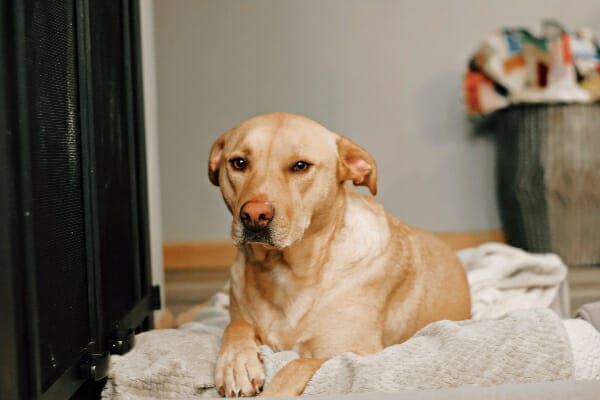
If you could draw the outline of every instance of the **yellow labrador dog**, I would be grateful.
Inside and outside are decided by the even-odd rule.
[[[470,317],[470,298],[465,272],[453,252],[432,234],[409,226],[391,216],[374,197],[360,194],[347,185],[346,181],[366,186],[374,196],[377,191],[377,167],[371,155],[350,140],[305,117],[284,113],[274,113],[255,117],[222,135],[213,145],[209,159],[209,178],[212,183],[220,187],[225,203],[233,215],[231,237],[239,250],[231,271],[231,321],[224,334],[215,372],[215,382],[222,396],[251,396],[260,393],[264,380],[258,345],[265,344],[276,350],[295,350],[302,357],[286,365],[265,389],[263,395],[300,395],[311,377],[324,361],[343,352],[372,353],[410,338],[416,331],[432,322],[443,319],[462,320]]]

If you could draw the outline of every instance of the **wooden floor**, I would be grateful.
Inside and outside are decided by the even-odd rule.
[[[229,269],[221,267],[205,267],[197,269],[191,268],[170,268],[166,270],[166,300],[167,306],[173,313],[177,314],[208,299],[213,294],[224,286],[228,278]],[[572,316],[582,304],[594,301],[600,301],[600,267],[570,267],[569,272],[569,281],[571,297],[571,308]]]

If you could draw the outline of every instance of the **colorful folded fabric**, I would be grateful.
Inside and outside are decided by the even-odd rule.
[[[590,103],[600,100],[600,42],[589,29],[582,29],[570,34],[559,24],[553,21],[545,21],[542,25],[542,36],[536,36],[524,29],[505,29],[494,32],[487,36],[469,62],[463,85],[464,97],[468,114],[474,116],[488,114],[512,104],[523,103]]]

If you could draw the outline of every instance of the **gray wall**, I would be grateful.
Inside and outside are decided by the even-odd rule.
[[[490,140],[473,136],[461,102],[461,82],[467,58],[487,32],[499,27],[522,25],[538,31],[542,17],[554,17],[570,27],[590,26],[599,29],[600,5],[598,1],[507,0],[503,1],[448,1],[252,0],[156,0],[155,5],[158,105],[164,238],[169,241],[222,239],[228,237],[230,218],[217,189],[208,182],[206,169],[209,147],[219,134],[258,112],[287,111],[306,115],[355,140],[373,154],[380,168],[379,199],[394,215],[412,224],[434,230],[469,230],[494,229],[500,226],[495,197],[493,144]]]

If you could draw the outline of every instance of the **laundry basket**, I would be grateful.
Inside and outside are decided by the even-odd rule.
[[[514,105],[492,114],[491,126],[496,140],[498,197],[504,231],[510,244],[535,252],[554,252],[560,255],[568,265],[600,265],[600,104],[528,104]]]

